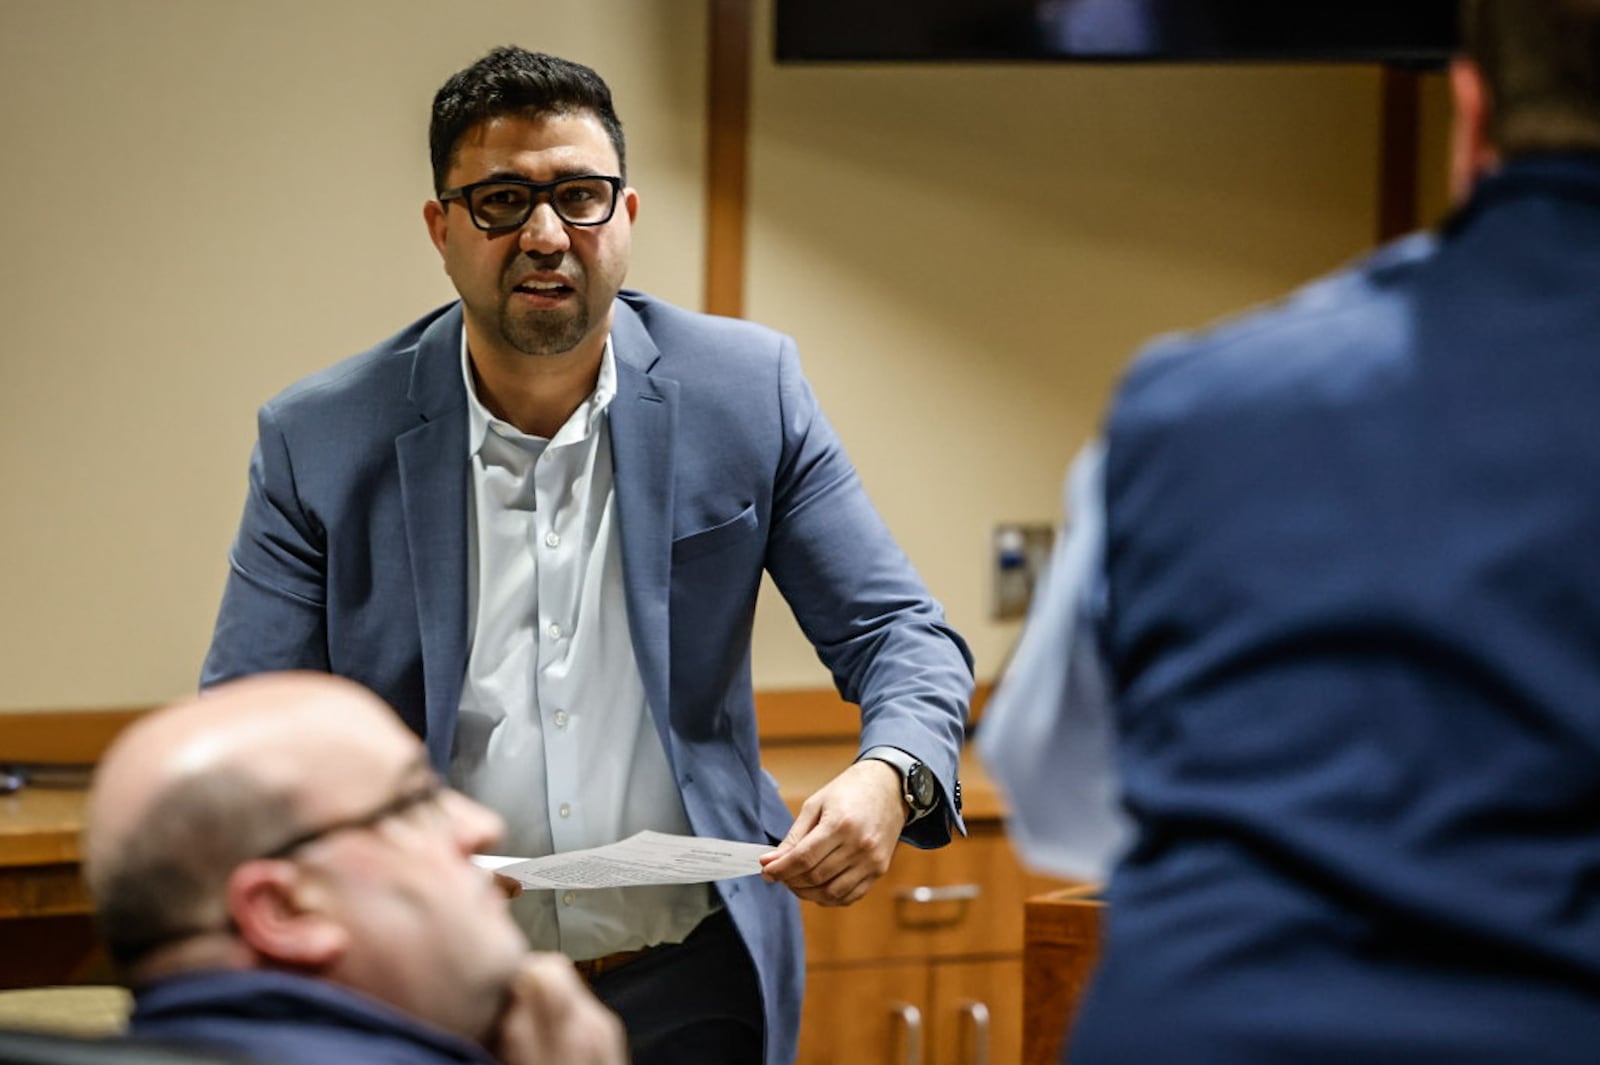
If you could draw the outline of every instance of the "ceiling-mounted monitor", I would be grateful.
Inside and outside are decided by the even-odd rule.
[[[1074,61],[1087,62],[1350,61],[1432,65],[1444,62],[1457,48],[1457,0],[775,0],[775,56],[781,61],[868,61],[943,62]]]

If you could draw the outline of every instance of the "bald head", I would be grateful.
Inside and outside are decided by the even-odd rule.
[[[351,750],[395,748],[411,759],[420,747],[384,703],[358,684],[323,674],[289,673],[254,677],[218,687],[197,698],[147,715],[120,736],[101,761],[89,797],[85,844],[87,877],[113,958],[126,968],[158,947],[229,927],[226,888],[231,872],[242,863],[270,851],[317,818],[341,780],[348,777]]]
[[[466,1038],[484,1039],[503,1009],[528,945],[510,916],[504,895],[470,858],[496,841],[502,825],[493,813],[442,786],[421,744],[381,700],[352,682],[321,674],[291,673],[256,677],[217,687],[199,698],[152,713],[122,734],[103,759],[91,790],[86,845],[87,872],[108,946],[133,986],[201,969],[270,968],[345,986]]]

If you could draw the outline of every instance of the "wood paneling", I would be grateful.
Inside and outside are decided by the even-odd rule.
[[[93,911],[77,862],[37,866],[0,866],[0,919],[37,917],[83,916]]]
[[[802,1013],[798,1065],[902,1065],[908,1061],[927,1062],[930,1015],[927,968],[919,963],[888,965],[809,967]],[[914,1040],[921,1042],[921,1054],[913,1058],[908,1043]]]
[[[1022,961],[1015,959],[978,962],[942,963],[932,966],[931,1030],[936,1038],[925,1054],[925,1060],[933,1065],[1013,1065],[1021,1060],[1022,1032],[1022,1007],[1017,992],[1022,976]]]
[[[15,794],[0,798],[0,867],[46,865],[78,861],[84,791],[79,789],[26,788]]]
[[[764,742],[855,740],[860,733],[860,710],[856,705],[846,702],[832,689],[777,689],[756,691],[755,698],[760,735]],[[992,690],[992,684],[977,684],[971,704],[970,723],[977,723]]]
[[[743,314],[747,149],[749,115],[751,23],[750,0],[709,0],[709,58],[707,111],[707,212],[705,304],[708,313],[737,317]]]
[[[102,984],[115,982],[110,965],[99,945],[96,930],[90,916],[73,916],[6,920],[0,924],[0,989],[9,989],[76,984]]]
[[[1413,71],[1385,66],[1382,72],[1381,101],[1381,126],[1379,152],[1379,195],[1376,239],[1379,244],[1412,231],[1418,224],[1418,185],[1421,125],[1420,112],[1421,101],[1419,75]]]
[[[858,751],[858,743],[853,740],[811,744],[770,744],[763,751],[763,765],[778,779],[780,795],[793,813],[797,811],[804,800],[852,763]],[[962,785],[964,818],[968,824],[1001,818],[1004,812],[1003,800],[969,746],[963,753],[960,766]]]
[[[1027,899],[1023,964],[1023,1065],[1057,1065],[1061,1045],[1099,959],[1105,905],[1093,897],[1093,887],[1075,887]]]
[[[36,711],[0,711],[0,763],[94,764],[117,733],[140,714],[144,708],[103,709]]]
[[[0,763],[93,764],[117,734],[148,708],[126,708],[48,711],[0,711]],[[766,690],[754,693],[760,733],[764,742],[781,742],[856,739],[860,728],[859,708],[843,700],[832,688]],[[973,697],[972,720],[977,720],[990,692],[990,685],[979,685]]]
[[[860,903],[844,908],[806,907],[807,956],[818,963],[881,960],[979,957],[1020,953],[1023,940],[1023,905],[1027,896],[1061,886],[1060,882],[1029,876],[1020,867],[998,821],[969,823],[969,837],[937,850],[920,850],[903,845],[897,849],[890,871]]]

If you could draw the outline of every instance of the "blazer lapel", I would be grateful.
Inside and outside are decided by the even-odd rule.
[[[427,328],[417,345],[409,394],[424,422],[395,439],[417,622],[419,626],[426,705],[425,742],[434,766],[443,772],[450,758],[466,658],[466,614],[467,417],[460,365],[461,313],[458,303]]]
[[[631,638],[647,700],[670,761],[673,756],[669,718],[670,559],[672,535],[674,453],[678,382],[650,375],[660,354],[635,312],[620,299],[615,305],[612,334],[619,384],[608,413],[626,601]]]

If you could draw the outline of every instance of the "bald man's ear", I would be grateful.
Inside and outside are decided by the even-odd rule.
[[[345,927],[315,908],[306,905],[308,892],[316,890],[292,862],[277,860],[256,860],[243,864],[232,872],[227,885],[228,909],[240,937],[257,955],[276,966],[313,971],[322,970],[336,963],[348,949],[350,937]]]

